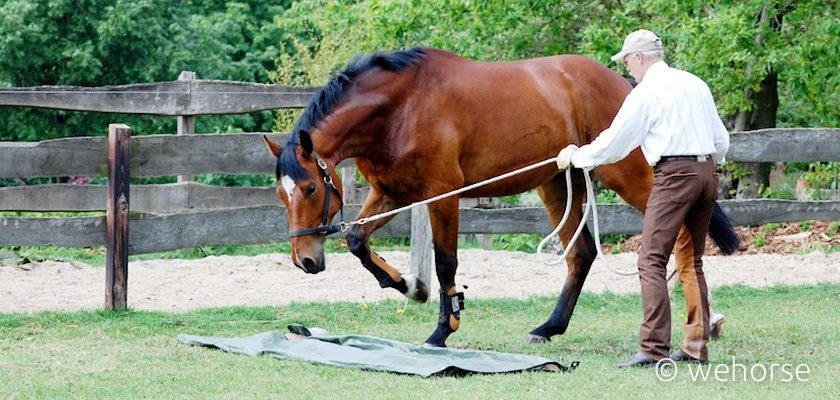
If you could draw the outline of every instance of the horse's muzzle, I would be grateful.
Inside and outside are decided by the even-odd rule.
[[[325,270],[325,261],[323,256],[314,259],[309,257],[305,257],[299,261],[295,260],[295,265],[297,266],[305,272],[309,274],[316,274]]]

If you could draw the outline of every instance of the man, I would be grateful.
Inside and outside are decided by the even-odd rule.
[[[627,36],[620,51],[610,60],[622,61],[629,72],[639,83],[628,95],[610,126],[591,143],[581,147],[570,145],[559,153],[557,163],[561,170],[571,166],[588,169],[621,160],[640,145],[648,164],[654,167],[654,185],[650,194],[644,218],[642,247],[639,254],[638,264],[645,318],[640,330],[640,347],[636,354],[616,366],[621,367],[652,365],[669,356],[670,346],[671,319],[666,277],[666,266],[680,228],[684,223],[691,235],[694,252],[694,268],[681,272],[681,280],[693,284],[684,285],[688,319],[682,348],[669,357],[675,361],[706,363],[708,359],[706,343],[710,337],[708,295],[702,267],[705,240],[717,194],[718,179],[715,174],[715,162],[722,163],[729,146],[729,135],[718,115],[711,92],[705,82],[690,73],[669,67],[663,60],[664,54],[661,40],[650,30],[638,30]]]

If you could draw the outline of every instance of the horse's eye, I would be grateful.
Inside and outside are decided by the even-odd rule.
[[[316,190],[316,186],[313,184],[314,185],[310,185],[305,191],[305,196],[309,197],[313,195],[314,194]]]

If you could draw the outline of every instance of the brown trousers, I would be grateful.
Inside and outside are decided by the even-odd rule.
[[[688,246],[693,255],[693,265],[684,266],[678,271],[685,295],[687,314],[687,322],[684,327],[683,350],[690,355],[704,360],[708,359],[706,344],[709,338],[709,311],[706,285],[702,268],[702,257],[705,247],[705,240],[717,195],[718,180],[714,163],[711,159],[704,162],[689,160],[680,160],[661,162],[654,167],[655,179],[644,216],[643,237],[638,263],[644,312],[644,321],[640,329],[640,352],[655,359],[668,358],[670,349],[671,317],[669,297],[666,282],[666,267],[681,226],[685,225],[692,239]]]

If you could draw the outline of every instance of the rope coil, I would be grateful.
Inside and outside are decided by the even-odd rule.
[[[566,176],[567,201],[563,217],[557,226],[551,233],[541,240],[537,248],[537,254],[543,261],[547,265],[559,265],[563,263],[571,251],[586,223],[591,208],[593,217],[594,238],[596,249],[596,259],[603,256],[600,239],[596,201],[589,171],[592,169],[586,168],[582,169],[586,184],[586,192],[587,200],[583,215],[580,223],[568,244],[565,245],[564,252],[556,260],[549,260],[543,256],[543,248],[552,238],[556,236],[566,223],[570,214],[572,205],[571,168],[565,170]],[[633,276],[638,274],[638,271],[630,272],[626,272],[615,270],[608,262],[606,266],[610,271],[618,275],[625,276]]]

